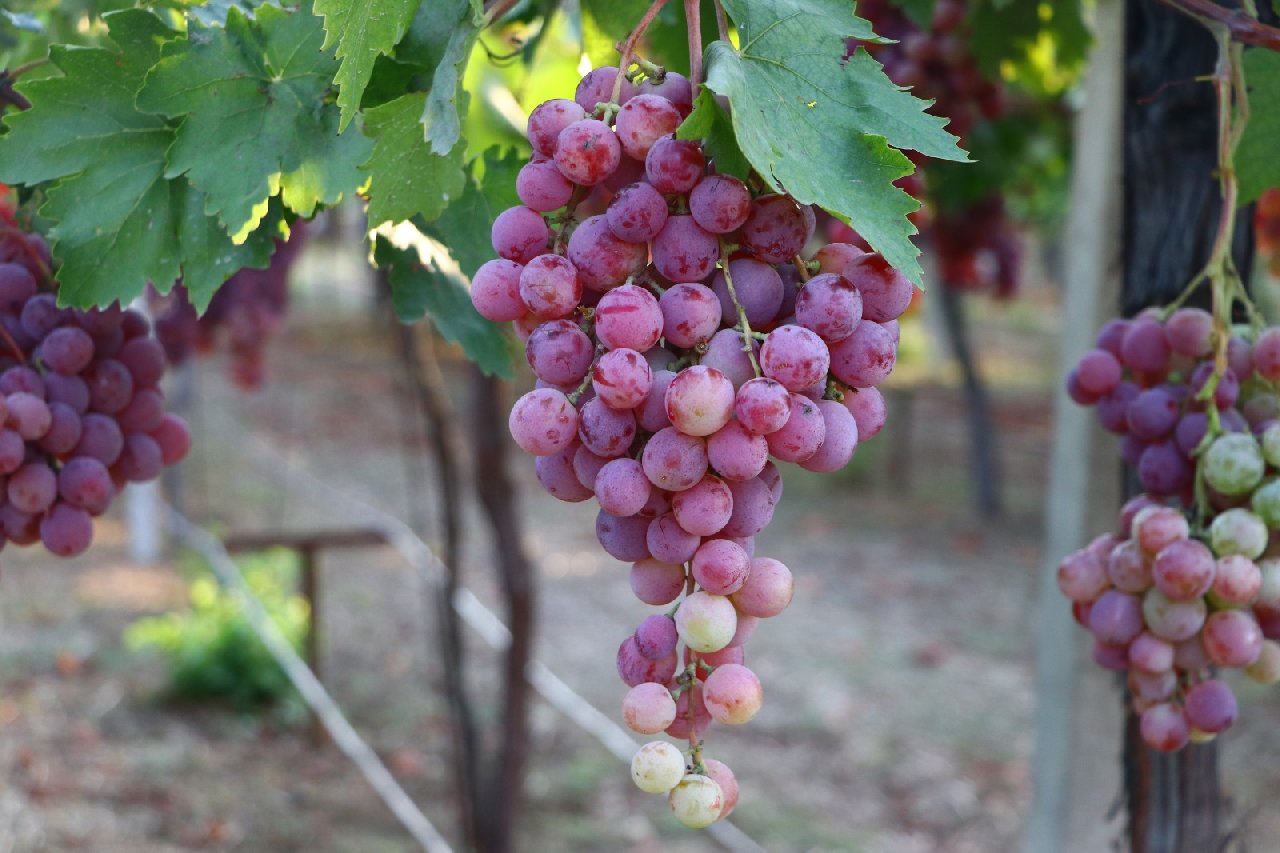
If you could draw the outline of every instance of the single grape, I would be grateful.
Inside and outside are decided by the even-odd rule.
[[[627,458],[611,459],[602,467],[595,479],[594,489],[601,508],[611,515],[622,517],[635,515],[645,506],[650,496],[651,486],[638,461]]]
[[[708,436],[723,427],[732,416],[735,399],[735,393],[732,384],[719,370],[703,365],[694,365],[679,372],[669,385],[665,397],[668,416],[676,429],[690,436]]]
[[[825,437],[825,421],[818,405],[808,398],[792,393],[790,399],[790,415],[787,422],[782,428],[767,435],[766,440],[771,454],[779,459],[799,463],[815,456]]]
[[[579,481],[573,467],[572,460],[581,446],[576,443],[571,443],[562,450],[552,455],[538,457],[535,461],[535,471],[537,478],[545,491],[560,500],[568,502],[582,502],[593,496],[593,491]]]
[[[725,482],[708,474],[688,489],[676,493],[672,500],[672,512],[680,526],[690,533],[700,537],[712,536],[722,530],[731,516],[733,504],[732,494]]]
[[[611,102],[623,105],[636,94],[635,86],[623,75],[622,80],[618,82],[619,70],[616,66],[603,66],[590,70],[578,83],[575,93],[575,102],[588,114],[594,112],[598,104]],[[616,85],[620,89],[616,102],[611,96]]]
[[[633,758],[631,765],[632,779],[639,788],[647,793],[666,793],[676,788],[684,777],[685,767],[684,756],[676,747],[665,741],[653,741],[642,745]]]
[[[717,595],[730,595],[740,589],[747,579],[750,568],[750,560],[745,550],[734,541],[726,539],[708,539],[700,545],[691,560],[691,571],[695,580],[702,589]]]
[[[707,471],[708,463],[705,440],[686,434],[672,426],[660,430],[650,438],[641,455],[642,468],[652,484],[667,491],[680,491],[688,488],[699,481]]]
[[[880,384],[891,373],[896,361],[896,346],[890,333],[880,324],[864,321],[860,322],[849,337],[830,345],[831,373],[840,381],[855,388],[866,388]]]
[[[1161,550],[1156,556],[1153,565],[1153,577],[1156,587],[1171,600],[1182,601],[1200,598],[1208,591],[1214,578],[1215,560],[1208,547],[1196,540],[1187,539],[1174,541]]]
[[[589,290],[604,292],[623,284],[628,278],[640,273],[648,263],[649,247],[643,243],[625,241],[616,236],[610,229],[606,215],[594,215],[580,222],[569,238],[567,246],[568,257],[578,271],[581,284]],[[648,347],[634,347],[642,351]]]
[[[730,815],[736,806],[739,798],[739,787],[736,778],[730,769],[723,763],[714,759],[704,758],[703,761],[707,776],[713,780],[719,787],[722,793],[723,804],[719,816],[722,820]]]
[[[768,458],[768,444],[764,437],[753,433],[744,427],[741,421],[730,422],[707,438],[706,450],[710,466],[725,479],[731,481],[745,481],[757,476],[762,470]]]
[[[700,284],[680,283],[666,290],[658,300],[664,319],[662,335],[670,345],[688,348],[707,342],[719,328],[722,316],[722,305],[712,290]]]
[[[658,606],[669,604],[677,599],[684,589],[686,576],[682,565],[666,563],[650,558],[645,558],[634,563],[630,573],[630,587],[637,598],[647,604]]]
[[[789,324],[780,326],[768,334],[761,349],[760,365],[765,376],[782,384],[787,390],[798,393],[824,379],[830,367],[830,354],[824,341],[814,332],[802,326]]]
[[[648,181],[662,194],[685,193],[691,190],[702,176],[705,166],[705,160],[700,144],[690,140],[678,140],[672,135],[666,135],[654,141],[645,157],[645,170]]]
[[[559,135],[553,157],[556,168],[571,182],[583,186],[593,186],[602,182],[618,167],[622,153],[618,138],[612,129],[605,123],[595,119],[583,119],[564,128]]]
[[[1238,713],[1238,706],[1234,694],[1226,684],[1214,679],[1208,679],[1192,687],[1187,691],[1184,701],[1184,710],[1187,721],[1192,727],[1200,731],[1214,734],[1223,731],[1233,723]]]
[[[1213,552],[1220,557],[1239,554],[1251,559],[1260,558],[1267,547],[1269,534],[1266,524],[1261,517],[1245,509],[1237,508],[1227,510],[1216,516],[1210,526],[1209,537]]]
[[[602,297],[595,311],[595,335],[607,349],[629,348],[638,352],[643,352],[655,346],[662,333],[664,320],[662,311],[656,298],[644,288],[634,285],[627,285],[611,290]]]
[[[573,322],[561,319],[548,321],[538,326],[526,343],[525,351],[528,364],[538,378],[557,386],[574,386],[586,376],[592,364],[593,346],[590,338]]]
[[[632,687],[624,698],[622,706],[623,719],[628,728],[640,734],[652,735],[662,732],[674,721],[676,713],[676,704],[667,688],[663,685],[647,682]]]
[[[1152,748],[1164,752],[1173,752],[1181,749],[1189,742],[1189,727],[1182,709],[1171,703],[1160,703],[1149,708],[1141,714],[1140,731],[1143,741]]]
[[[538,318],[548,320],[566,317],[572,313],[581,300],[582,288],[576,269],[570,261],[563,256],[552,254],[542,254],[530,260],[519,274],[518,284],[520,299],[529,312]]]
[[[1102,562],[1095,556],[1085,551],[1077,551],[1067,556],[1058,567],[1056,578],[1059,589],[1070,600],[1078,602],[1093,602],[1109,587],[1108,573]]]
[[[683,777],[675,787],[671,789],[668,798],[669,804],[677,820],[684,826],[694,829],[704,828],[717,820],[720,816],[724,804],[723,793],[717,783],[706,775],[690,774]]]
[[[784,564],[771,558],[755,558],[751,562],[747,580],[741,588],[730,596],[733,605],[740,613],[761,618],[776,616],[790,604],[794,590],[792,574]]]
[[[747,186],[735,177],[723,175],[711,175],[699,181],[689,194],[688,202],[690,214],[700,227],[713,234],[727,234],[736,230],[746,221],[751,209],[751,196]]]
[[[642,356],[634,350],[622,348],[609,351],[599,358],[592,372],[592,385],[599,399],[607,406],[616,409],[633,409],[645,401],[652,389],[653,375],[648,364]]]
[[[651,244],[652,257],[654,266],[663,277],[676,282],[696,282],[706,278],[715,268],[720,249],[716,236],[702,229],[689,215],[670,215]]]
[[[678,634],[673,618],[664,614],[655,614],[646,618],[637,629],[634,635],[636,646],[641,655],[651,660],[663,660],[676,651],[678,640]],[[669,722],[661,727],[665,729]]]
[[[707,344],[707,352],[702,356],[701,365],[719,370],[728,379],[736,390],[756,376],[741,333],[733,329],[722,329],[715,333]],[[752,340],[750,350],[758,356],[759,342]]]
[[[756,199],[746,220],[740,228],[742,245],[760,260],[772,265],[789,261],[796,257],[803,248],[807,238],[807,228],[804,215],[799,204],[790,196],[779,194],[763,195]]]
[[[690,560],[698,547],[701,540],[699,536],[689,532],[682,527],[672,512],[667,512],[647,522],[646,536],[645,540],[647,549],[653,558],[666,562],[682,564]]]
[[[599,456],[610,459],[621,456],[627,452],[635,438],[637,429],[635,417],[632,411],[611,408],[598,398],[593,398],[582,406],[578,419],[578,436],[584,447]]]
[[[714,652],[726,647],[736,632],[736,610],[729,598],[702,591],[697,591],[685,597],[676,610],[675,621],[680,637],[690,649],[700,652]]]
[[[671,102],[663,97],[651,94],[641,94],[633,97],[623,104],[616,117],[616,131],[623,150],[627,155],[638,160],[644,160],[655,141],[663,136],[674,133],[681,122],[681,114]]]
[[[1242,610],[1222,610],[1208,615],[1203,630],[1203,641],[1205,650],[1212,664],[1225,667],[1243,668],[1255,662],[1260,654],[1264,637],[1257,621],[1252,614]]]
[[[509,419],[509,429],[516,443],[525,451],[536,456],[551,455],[563,449],[572,442],[578,427],[579,415],[564,393],[553,389],[535,389],[522,396],[513,406]],[[90,415],[85,418],[86,431],[89,424]]]
[[[553,157],[561,130],[587,117],[587,108],[567,99],[552,99],[539,104],[530,114],[528,122],[528,138],[536,153],[544,157]],[[594,104],[590,104],[590,109],[594,109]]]
[[[495,218],[491,230],[491,238],[494,251],[501,257],[522,264],[527,263],[535,257],[545,252],[549,236],[549,230],[541,215],[528,207],[516,206],[502,212]]]
[[[1128,645],[1143,631],[1143,617],[1141,600],[1137,596],[1120,592],[1116,590],[1107,590],[1093,603],[1089,617],[1089,628],[1100,642],[1112,645]]]
[[[634,243],[646,243],[658,235],[668,219],[668,207],[665,199],[651,184],[640,182],[625,186],[614,197],[605,213],[608,228],[618,239]]]
[[[846,466],[854,455],[859,439],[856,422],[848,410],[841,403],[830,400],[821,400],[816,403],[824,423],[823,440],[813,455],[799,463],[806,470],[817,472],[834,472]]]
[[[880,254],[872,253],[853,258],[844,268],[841,274],[854,285],[861,297],[862,317],[877,323],[885,323],[895,319],[905,312],[911,301],[914,286],[903,274],[894,268]]]
[[[749,324],[754,328],[762,327],[771,322],[778,313],[783,299],[784,290],[782,280],[778,273],[772,266],[750,258],[739,258],[730,261],[728,267],[738,301],[742,305]],[[739,322],[738,311],[729,293],[724,270],[717,271],[712,281],[712,289],[719,298],[725,320],[735,325]]]
[[[762,686],[757,676],[747,667],[737,664],[726,664],[718,667],[705,679],[703,695],[708,710],[716,721],[733,725],[743,724],[750,721],[760,709],[763,699]]]

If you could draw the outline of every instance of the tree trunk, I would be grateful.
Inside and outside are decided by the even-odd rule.
[[[1217,102],[1211,86],[1197,79],[1212,72],[1218,56],[1213,36],[1202,25],[1155,0],[1129,0],[1126,19],[1124,233],[1124,283],[1121,303],[1125,314],[1171,301],[1206,262],[1222,207],[1217,175]],[[1226,838],[1216,742],[1191,746],[1169,756],[1150,750],[1140,739],[1137,719],[1130,708],[1124,728],[1124,768],[1130,849],[1136,853],[1207,853],[1223,849]],[[1232,242],[1236,263],[1247,281],[1252,252],[1251,217],[1242,216]],[[1207,288],[1194,301],[1207,305]]]
[[[513,848],[512,830],[519,811],[528,747],[528,722],[529,688],[525,673],[532,651],[534,612],[534,581],[530,562],[525,552],[514,497],[514,486],[507,474],[508,440],[503,428],[507,406],[504,384],[472,367],[474,393],[472,434],[475,456],[474,475],[477,492],[488,517],[494,538],[493,549],[507,606],[506,621],[511,633],[511,643],[506,652],[502,740],[486,785],[488,796],[480,815],[480,850],[484,853],[506,853]]]

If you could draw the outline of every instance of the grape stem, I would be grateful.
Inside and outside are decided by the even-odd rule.
[[[726,289],[733,303],[737,310],[740,326],[737,330],[743,338],[744,348],[756,377],[762,377],[762,372],[754,352],[753,339],[756,335],[752,331],[744,308],[737,295],[730,269],[728,244],[721,241],[720,261],[726,284]]]
[[[1215,25],[1220,26],[1229,38],[1238,42],[1264,47],[1274,50],[1280,50],[1280,30],[1257,21],[1250,2],[1245,10],[1230,9],[1220,6],[1212,0],[1162,0],[1167,5],[1178,10],[1208,26]]]
[[[570,198],[566,204],[564,211],[553,219],[554,234],[553,251],[557,254],[564,255],[566,235],[569,224],[575,221],[574,211],[589,190],[585,187],[580,185],[574,185]]]
[[[730,41],[728,29],[728,23],[726,14],[721,0],[714,0],[714,7],[718,31],[719,39],[727,43]]]
[[[22,350],[18,345],[7,329],[2,325],[0,325],[0,336],[2,336],[14,355],[21,364],[25,365],[27,362]]]
[[[806,263],[798,253],[792,260],[802,283],[808,283],[810,276]]]
[[[666,4],[667,0],[654,0],[645,14],[624,42],[620,51],[619,72],[615,79],[610,99],[611,103],[617,103],[620,96],[622,83],[631,61],[635,45],[661,9]]]
[[[684,0],[684,6],[688,31],[688,37],[690,68],[689,78],[692,90],[696,93],[697,88],[702,81],[702,40],[700,18],[701,4],[700,0]]]
[[[570,403],[576,405],[591,384],[592,382],[594,370],[599,361],[600,356],[605,352],[604,346],[598,345],[596,349],[596,353],[591,365],[579,386],[572,392],[568,396]]]

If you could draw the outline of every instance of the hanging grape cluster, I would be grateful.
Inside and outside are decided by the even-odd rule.
[[[6,221],[0,225],[0,479],[3,501],[0,505],[0,544],[30,545],[39,542],[57,556],[73,556],[87,550],[93,535],[93,517],[102,514],[127,483],[156,479],[164,466],[181,461],[190,448],[190,433],[184,420],[165,411],[165,398],[159,387],[166,365],[163,349],[150,332],[150,323],[140,312],[118,308],[79,310],[58,307],[48,246],[39,234],[27,233]]]
[[[536,456],[537,477],[547,492],[564,501],[598,500],[597,539],[610,556],[631,563],[631,588],[640,601],[667,609],[649,616],[617,649],[617,671],[630,689],[623,702],[623,718],[635,732],[689,740],[688,753],[665,741],[649,742],[636,756],[632,776],[644,791],[667,794],[673,811],[686,826],[704,826],[734,810],[738,786],[726,765],[704,756],[701,737],[712,723],[746,724],[763,704],[762,683],[744,663],[743,645],[761,620],[778,615],[792,600],[792,574],[782,562],[755,554],[753,537],[769,523],[784,489],[774,459],[824,473],[840,469],[885,423],[885,406],[877,387],[895,366],[899,317],[911,301],[913,285],[879,255],[836,242],[803,257],[815,229],[814,211],[791,198],[715,171],[698,143],[672,135],[692,106],[689,80],[668,71],[635,82],[604,66],[582,78],[574,100],[552,99],[532,110],[527,132],[535,154],[517,176],[520,205],[500,213],[491,227],[497,259],[484,264],[473,277],[471,296],[479,313],[493,321],[512,322],[538,382],[510,411],[510,431],[521,448]]]
[[[848,50],[863,47],[882,63],[886,75],[896,84],[910,88],[917,97],[936,101],[930,112],[949,118],[948,130],[962,140],[962,146],[978,123],[999,118],[1006,113],[1006,99],[1003,84],[985,78],[970,48],[971,32],[965,21],[967,6],[964,0],[938,0],[929,27],[921,29],[904,12],[884,0],[864,0],[857,5],[857,14],[871,22],[876,33],[895,41],[888,43],[867,43],[850,39]],[[957,210],[923,208],[911,217],[934,249],[938,260],[941,285],[967,291],[991,290],[997,297],[1011,296],[1016,291],[1022,249],[1001,197],[997,193]],[[898,186],[926,205],[930,202],[927,168],[921,156],[911,155],[918,171],[898,181]],[[836,237],[849,239],[844,228],[836,227]]]
[[[1156,310],[1130,320],[1112,320],[1099,332],[1097,347],[1084,355],[1067,379],[1067,391],[1076,403],[1094,407],[1101,426],[1122,437],[1122,455],[1133,468],[1146,493],[1125,504],[1117,532],[1103,535],[1062,562],[1057,575],[1060,590],[1071,600],[1075,618],[1094,635],[1094,659],[1105,668],[1126,672],[1134,710],[1141,715],[1141,736],[1153,748],[1166,751],[1211,738],[1231,725],[1239,711],[1233,690],[1212,669],[1240,669],[1264,685],[1280,681],[1280,561],[1273,556],[1272,531],[1280,530],[1280,355],[1280,328],[1235,329],[1224,347],[1218,349],[1212,314],[1196,308],[1178,308],[1165,318]],[[1225,361],[1220,372],[1214,369],[1219,351]]]
[[[230,378],[238,388],[256,391],[264,381],[266,348],[270,340],[282,327],[288,306],[289,274],[305,241],[305,222],[299,221],[293,225],[288,240],[275,240],[276,248],[266,269],[244,268],[233,275],[215,292],[204,315],[198,314],[180,282],[164,297],[153,291],[148,295],[155,315],[155,332],[172,364],[182,364],[195,353],[211,353],[224,348],[228,355]]]

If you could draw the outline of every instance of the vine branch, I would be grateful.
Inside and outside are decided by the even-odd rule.
[[[631,63],[635,47],[640,38],[652,22],[667,0],[655,0],[620,47],[619,72],[616,77],[610,98],[611,103],[617,103],[621,92],[621,86],[628,68]]]
[[[1224,8],[1211,0],[1161,0],[1167,5],[1204,23],[1212,22],[1223,26],[1232,40],[1243,43],[1280,51],[1280,29],[1261,23],[1244,10]]]

